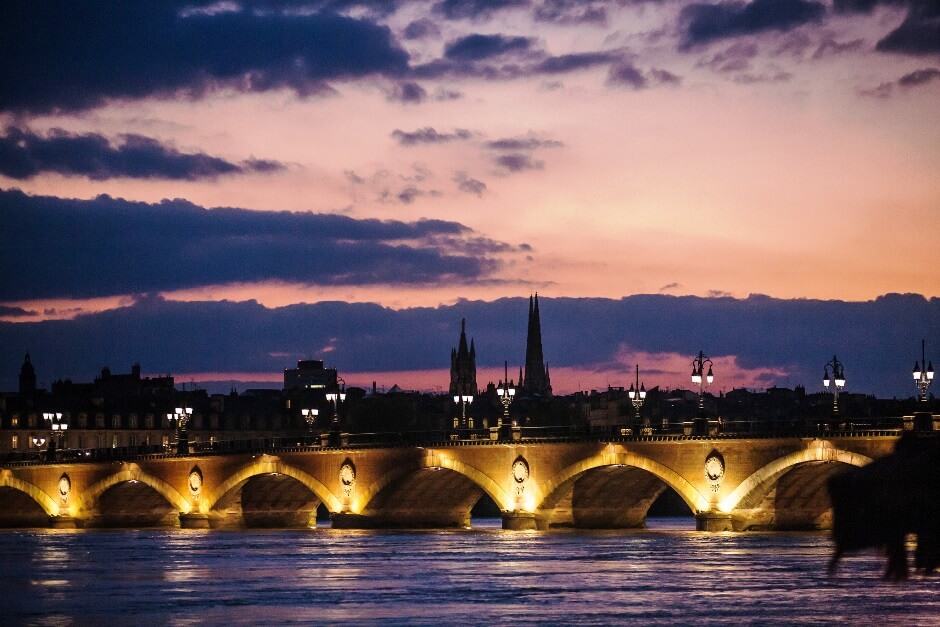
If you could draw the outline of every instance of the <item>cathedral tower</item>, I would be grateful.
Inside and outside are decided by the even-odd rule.
[[[452,350],[451,357],[451,372],[450,395],[477,395],[476,369],[475,358],[475,347],[472,339],[468,347],[465,329],[466,320],[462,318],[460,337],[458,347]]]
[[[530,297],[524,380],[521,385],[523,392],[527,394],[546,396],[551,396],[552,392],[548,369],[544,362],[542,343],[538,297],[536,293],[534,297]]]
[[[37,386],[35,370],[31,362],[30,354],[27,351],[21,370],[19,377],[19,395],[30,397],[35,394]]]

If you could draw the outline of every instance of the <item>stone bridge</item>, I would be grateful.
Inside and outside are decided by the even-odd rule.
[[[446,442],[428,446],[302,447],[271,449],[263,453],[141,456],[130,461],[0,465],[0,527],[140,527],[163,526],[190,528],[302,527],[314,525],[320,503],[330,512],[333,528],[440,528],[469,526],[471,508],[486,494],[502,512],[504,529],[643,527],[649,506],[668,487],[676,492],[696,517],[698,529],[712,531],[763,529],[823,529],[832,520],[825,480],[847,466],[860,466],[890,452],[898,438],[897,432],[867,432],[815,438],[777,437],[638,436],[607,440]]]

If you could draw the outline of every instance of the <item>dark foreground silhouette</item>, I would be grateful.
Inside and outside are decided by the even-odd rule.
[[[908,533],[916,535],[915,568],[929,575],[940,566],[940,437],[940,433],[906,433],[898,442],[893,453],[860,468],[853,468],[831,478],[828,485],[833,508],[833,522],[832,535],[835,542],[835,552],[829,564],[830,575],[835,572],[838,562],[845,553],[873,547],[883,548],[887,555],[886,579],[905,579],[908,575],[908,563],[905,544]]]

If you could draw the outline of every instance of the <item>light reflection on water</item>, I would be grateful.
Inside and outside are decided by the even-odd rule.
[[[873,552],[847,558],[833,579],[824,574],[831,547],[825,533],[706,534],[689,530],[691,520],[651,519],[650,530],[621,532],[597,531],[512,532],[499,530],[499,521],[475,521],[471,531],[349,531],[331,530],[214,532],[177,530],[81,531],[44,530],[0,531],[0,588],[6,592],[0,606],[0,624],[141,623],[154,621],[160,624],[321,622],[455,624],[574,622],[599,624],[631,621],[645,624],[770,622],[937,625],[940,614],[940,577],[915,577],[902,585],[881,582],[883,559]]]

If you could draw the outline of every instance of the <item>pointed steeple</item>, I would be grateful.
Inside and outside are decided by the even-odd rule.
[[[537,292],[534,296],[530,296],[529,316],[526,351],[524,384],[522,385],[524,393],[550,396],[552,392],[544,361],[542,345],[539,306]]]
[[[30,354],[27,351],[21,370],[19,377],[19,393],[23,396],[32,396],[36,391],[36,377],[35,370],[31,362]]]
[[[462,319],[460,336],[457,348],[453,349],[451,355],[451,373],[450,394],[477,395],[475,355],[475,346],[472,338],[468,344],[466,333],[466,320]]]

